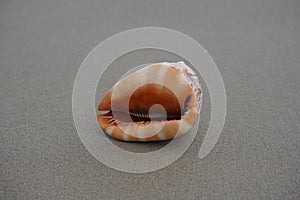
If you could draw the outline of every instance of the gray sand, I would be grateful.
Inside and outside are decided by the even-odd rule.
[[[300,56],[300,1],[295,0],[279,1],[270,0],[224,1],[207,0],[203,1],[160,1],[117,1],[113,0],[101,1],[73,1],[5,0],[0,3],[0,125],[0,199],[121,199],[220,199],[300,199],[300,160],[299,156],[300,148]],[[72,87],[76,73],[82,61],[95,45],[113,34],[132,28],[145,26],[154,26],[170,28],[180,31],[194,38],[206,48],[218,66],[224,80],[228,102],[226,122],[221,137],[212,152],[205,158],[200,160],[197,155],[210,120],[210,99],[207,91],[204,99],[201,126],[194,142],[182,157],[170,166],[155,172],[144,174],[127,174],[109,168],[92,157],[80,141],[73,122],[71,106]],[[119,147],[132,151],[146,152],[161,147],[163,143],[154,145],[128,144],[115,142]],[[150,52],[148,56],[158,59],[164,54]],[[115,78],[121,76],[123,72],[116,74],[108,72],[108,76]],[[141,57],[136,56],[137,61],[143,61]]]

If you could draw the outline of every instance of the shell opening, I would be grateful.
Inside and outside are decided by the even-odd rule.
[[[131,96],[129,102],[129,110],[127,111],[117,109],[118,105],[110,105],[111,109],[106,111],[107,112],[101,115],[106,119],[107,123],[112,124],[129,123],[137,123],[146,124],[152,121],[161,121],[180,120],[188,111],[189,102],[190,102],[192,94],[188,95],[182,103],[179,102],[175,94],[171,90],[164,86],[153,83],[149,83],[151,84],[146,84],[138,88]]]

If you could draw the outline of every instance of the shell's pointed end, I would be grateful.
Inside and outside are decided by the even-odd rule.
[[[192,68],[187,65],[186,65],[184,61],[179,61],[177,62],[171,63],[167,62],[163,62],[162,64],[174,66],[178,71],[180,71],[188,81],[190,84],[192,88],[197,94],[199,107],[198,108],[198,113],[200,113],[202,102],[202,97],[203,93],[198,76],[194,71]]]

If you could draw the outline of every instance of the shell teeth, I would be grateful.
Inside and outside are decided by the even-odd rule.
[[[139,113],[130,113],[130,114],[135,116],[138,117],[144,118],[149,117],[147,114],[141,112]]]
[[[114,118],[110,118],[112,119],[108,120],[108,123],[112,123],[114,120]]]
[[[115,120],[116,123],[119,124],[123,124],[123,122],[119,120]]]

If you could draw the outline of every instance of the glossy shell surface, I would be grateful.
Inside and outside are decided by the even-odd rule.
[[[140,142],[166,140],[188,133],[194,125],[200,112],[202,99],[202,90],[197,76],[193,70],[187,66],[184,62],[170,63],[165,63],[152,64],[143,68],[124,77],[115,84],[104,96],[99,104],[98,109],[101,113],[97,117],[99,124],[106,134],[114,138],[119,140]]]

